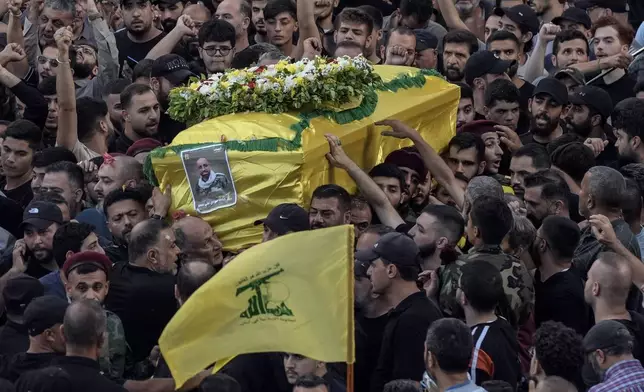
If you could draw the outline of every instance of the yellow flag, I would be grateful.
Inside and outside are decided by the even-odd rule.
[[[178,387],[188,379],[217,361],[245,353],[264,352],[292,352],[326,362],[354,362],[353,293],[353,227],[344,226],[290,234],[253,247],[240,254],[191,296],[166,327],[159,341],[160,348]]]

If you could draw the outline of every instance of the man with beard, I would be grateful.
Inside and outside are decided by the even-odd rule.
[[[617,69],[609,73],[599,80],[595,85],[606,90],[612,98],[612,102],[620,102],[627,98],[636,96],[633,90],[636,79],[634,76],[628,73],[628,68],[631,58],[628,52],[634,37],[634,32],[630,25],[623,25],[619,21],[612,17],[604,17],[595,22],[592,28],[594,49],[599,64],[599,68],[604,68],[601,63],[615,57],[624,57],[628,60],[617,65]]]
[[[23,239],[17,240],[8,258],[4,257],[0,269],[4,273],[10,270],[9,274],[24,273],[38,279],[59,267],[53,257],[53,238],[56,231],[63,222],[62,214],[60,210],[55,204],[46,202],[31,202],[25,210],[21,227],[24,233]]]
[[[452,317],[462,317],[463,311],[456,297],[460,276],[460,267],[467,263],[485,261],[494,265],[500,272],[503,278],[503,285],[507,302],[499,307],[502,315],[516,328],[526,322],[532,311],[534,294],[532,278],[523,263],[518,259],[503,252],[500,245],[513,224],[513,215],[506,202],[502,199],[491,196],[480,196],[474,200],[467,216],[467,225],[466,230],[467,238],[473,247],[467,254],[462,256],[456,262],[443,266],[439,273],[440,277],[439,302],[442,312]]]
[[[69,208],[69,212],[71,219],[75,218],[82,209],[82,202],[84,186],[84,175],[82,169],[76,164],[69,162],[56,162],[47,167],[46,172],[41,185],[40,192],[45,192],[50,191],[61,195],[65,200]]]
[[[541,171],[527,176],[524,183],[525,191],[523,198],[525,203],[527,216],[536,228],[540,227],[544,219],[549,216],[557,216],[569,218],[569,196],[570,192],[564,183],[560,183],[551,178],[549,171]]]
[[[428,171],[424,164],[423,159],[415,147],[407,147],[402,149],[396,150],[389,154],[385,159],[385,163],[393,164],[397,166],[404,175],[404,188],[401,187],[402,194],[398,204],[392,204],[399,212],[404,219],[414,223],[416,217],[415,213],[409,209],[409,200],[417,195],[417,190],[421,181],[426,178]]]
[[[615,162],[618,158],[618,153],[616,147],[607,136],[606,131],[611,129],[607,122],[613,111],[613,104],[610,95],[602,88],[591,86],[583,86],[569,97],[571,105],[565,118],[565,123],[569,132],[573,132],[584,138],[602,139],[604,142],[603,148],[600,153],[596,157],[596,163],[600,165],[604,165]],[[592,142],[587,140],[587,144]]]
[[[157,96],[149,86],[140,84],[132,84],[122,92],[120,97],[123,114],[124,132],[116,138],[110,146],[108,150],[114,152],[125,154],[130,146],[137,140],[150,137],[155,137],[158,132],[158,128],[160,120],[160,105]]]
[[[447,146],[441,155],[448,167],[455,176],[460,176],[467,181],[478,175],[482,174],[485,169],[485,145],[479,136],[470,133],[458,132],[449,142]]]
[[[507,72],[513,61],[502,60],[493,53],[489,51],[480,51],[473,54],[467,61],[464,68],[465,80],[468,85],[472,87],[474,95],[474,105],[475,109],[480,116],[484,116],[484,97],[487,86],[493,81],[499,79],[509,79]]]
[[[530,83],[525,81],[517,75],[520,59],[524,54],[520,52],[521,48],[521,44],[518,38],[513,34],[505,30],[500,30],[491,35],[487,41],[487,49],[497,57],[503,60],[512,61],[512,65],[508,68],[507,72],[508,76],[519,90],[520,96],[520,107],[523,111],[527,110],[529,99],[533,96],[534,86]]]
[[[335,29],[334,40],[336,45],[346,41],[352,41],[358,43],[362,49],[363,54],[371,44],[372,34],[374,27],[373,19],[365,12],[357,8],[345,8],[335,19],[334,23]]]
[[[116,79],[109,83],[105,88],[103,92],[102,100],[106,103],[110,121],[116,134],[119,135],[124,131],[123,126],[123,113],[120,99],[120,95],[130,83],[130,82],[124,79]]]
[[[639,388],[644,382],[644,369],[639,360],[634,358],[634,348],[637,339],[631,333],[628,328],[618,321],[607,320],[599,323],[592,328],[584,338],[583,343],[584,352],[588,354],[589,360],[593,370],[602,382],[589,390],[593,392],[624,390],[629,385]]]
[[[515,195],[522,198],[525,190],[524,187],[525,178],[530,174],[549,169],[551,165],[550,159],[547,149],[540,145],[535,143],[521,146],[513,155],[510,165],[510,170],[511,182]]]
[[[534,315],[536,327],[547,321],[556,321],[576,330],[579,334],[584,335],[589,327],[589,309],[584,299],[584,293],[583,282],[572,268],[572,258],[576,244],[580,237],[580,231],[578,225],[570,219],[560,216],[548,216],[538,230],[530,252],[537,269],[534,276],[535,294],[535,306]]]
[[[44,79],[39,83],[38,88],[39,92],[43,95],[47,103],[48,109],[47,117],[45,121],[45,125],[42,131],[42,143],[47,147],[54,147],[58,126],[58,113],[59,109],[56,89],[57,87],[56,76],[52,77],[48,77]]]
[[[455,261],[458,256],[457,250],[457,244],[463,235],[465,223],[462,216],[459,211],[452,207],[443,205],[428,205],[423,211],[417,219],[415,224],[408,233],[413,239],[418,248],[421,259],[420,265],[423,272],[433,271],[437,271],[442,263],[447,264]]]
[[[107,219],[107,223],[114,242],[113,246],[109,247],[105,249],[112,258],[114,263],[128,260],[128,245],[130,241],[130,235],[132,230],[135,225],[147,219],[147,213],[145,207],[147,201],[143,195],[138,191],[129,189],[125,190],[118,189],[108,194],[104,202],[104,212]]]
[[[217,19],[223,19],[232,24],[236,32],[236,38],[235,47],[237,52],[240,52],[248,47],[249,47],[248,30],[250,23],[250,18],[252,13],[250,3],[246,0],[225,0],[218,5],[214,18]]]
[[[334,184],[322,185],[315,189],[312,195],[309,211],[309,219],[311,229],[317,229],[350,224],[351,214],[351,198],[348,192],[343,188]]]
[[[568,92],[566,86],[560,81],[554,78],[549,77],[541,80],[535,88],[533,96],[529,102],[529,108],[531,124],[530,131],[520,137],[523,145],[531,143],[541,144],[544,148],[552,141],[564,134],[563,129],[560,124],[560,120],[568,102]]]
[[[372,18],[374,26],[371,35],[371,39],[364,51],[364,55],[368,60],[374,64],[381,64],[382,62],[379,56],[381,52],[378,50],[384,32],[383,29],[383,14],[381,10],[371,5],[362,5],[357,8],[368,14]]]
[[[443,61],[443,73],[447,80],[451,82],[465,82],[465,67],[467,62],[471,55],[478,51],[479,47],[478,41],[475,35],[469,31],[465,30],[453,30],[446,34],[443,39],[443,51],[442,55]]]
[[[179,16],[174,22],[172,30],[164,30],[168,34],[146,55],[146,59],[156,60],[157,58],[170,53],[178,54],[189,62],[191,68],[200,71],[203,67],[200,60],[200,48],[198,40],[198,36],[203,25],[211,20],[211,12],[204,6],[200,4],[190,4],[183,11],[183,15]]]
[[[177,23],[178,18],[182,15],[185,5],[183,0],[161,0],[156,3],[160,13],[160,22],[164,32],[168,33],[173,30]]]
[[[631,163],[644,163],[644,149],[643,136],[641,130],[644,123],[644,101],[634,98],[629,98],[617,104],[614,111],[612,118],[613,127],[616,138],[615,147],[618,152],[620,162],[622,166]]]
[[[159,131],[155,138],[164,143],[170,143],[178,133],[186,128],[185,124],[172,119],[167,113],[169,106],[169,94],[171,89],[182,85],[187,82],[190,77],[198,77],[190,69],[185,59],[179,55],[173,54],[167,54],[156,59],[152,66],[150,84],[156,95],[161,108],[158,129]]]
[[[121,6],[125,27],[114,34],[118,49],[120,70],[119,75],[127,79],[131,79],[133,70],[137,63],[144,59],[146,55],[164,36],[163,32],[153,26],[153,13],[152,6],[149,0],[123,0]]]
[[[254,43],[267,43],[267,33],[264,15],[263,11],[267,4],[268,0],[251,0],[252,13],[251,19],[256,32],[254,38]]]

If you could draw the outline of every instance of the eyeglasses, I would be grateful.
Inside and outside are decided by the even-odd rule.
[[[232,49],[233,48],[227,47],[210,47],[206,48],[201,48],[210,56],[215,56],[218,51],[222,56],[225,56],[229,54]]]
[[[59,61],[56,59],[49,58],[42,55],[39,55],[37,59],[38,63],[43,65],[49,62],[50,67],[55,68],[57,68],[59,64]]]

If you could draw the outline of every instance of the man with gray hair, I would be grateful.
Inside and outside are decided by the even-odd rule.
[[[634,343],[634,339],[626,326],[616,320],[606,320],[598,323],[587,333],[583,341],[583,348],[594,371],[599,375],[602,382],[591,388],[588,392],[604,392],[634,390],[640,390],[644,382],[644,369],[638,360],[634,359],[632,352]]]
[[[462,210],[464,218],[468,215],[474,200],[481,196],[488,196],[495,197],[502,200],[504,199],[504,194],[502,185],[494,178],[487,176],[478,176],[471,179],[466,188],[464,198],[464,204]]]
[[[632,253],[641,259],[640,249],[636,237],[622,217],[621,210],[626,189],[626,184],[623,176],[616,170],[603,166],[597,166],[590,169],[583,178],[579,195],[579,213],[587,219],[593,215],[604,215],[610,220],[619,241]],[[589,270],[600,253],[609,250],[596,239],[592,232],[592,228],[588,226],[582,230],[580,242],[573,255],[573,264],[580,273],[585,281]]]

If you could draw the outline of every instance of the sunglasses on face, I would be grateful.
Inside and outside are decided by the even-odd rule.
[[[41,55],[37,57],[38,63],[39,63],[43,65],[49,62],[50,67],[53,68],[57,68],[59,64],[59,61],[56,59],[49,58],[42,55]]]

